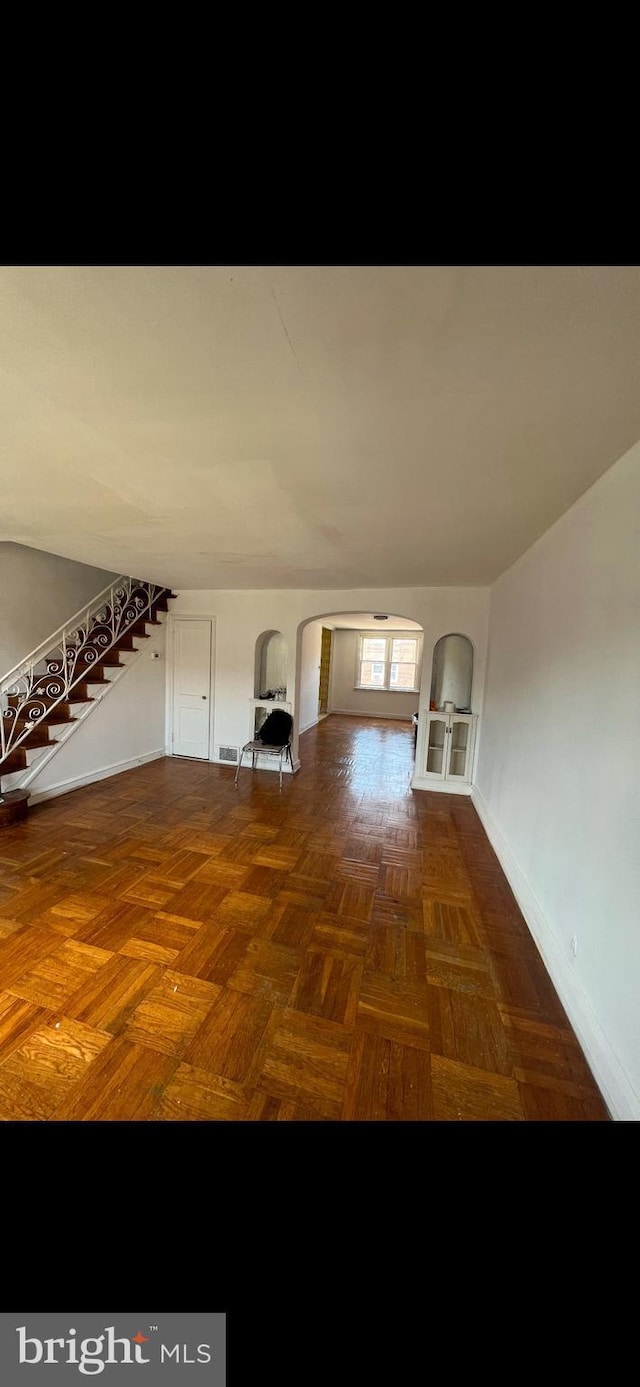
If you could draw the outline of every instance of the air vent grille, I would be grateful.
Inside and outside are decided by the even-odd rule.
[[[227,762],[237,763],[238,759],[238,749],[234,747],[220,746],[219,749],[219,760]]]

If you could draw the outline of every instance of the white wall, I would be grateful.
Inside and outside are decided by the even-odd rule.
[[[640,553],[640,443],[622,458],[495,584],[491,595],[490,648],[482,736],[474,798],[613,1115],[640,1118]],[[577,957],[571,956],[571,937],[577,937]]]
[[[9,671],[119,575],[12,542],[0,542],[0,678]]]
[[[410,719],[413,713],[418,711],[419,694],[356,689],[354,685],[356,676],[359,633],[349,629],[336,629],[334,633],[332,645],[332,663],[329,711],[356,713],[363,715]],[[398,634],[401,638],[412,635],[411,631],[394,632],[385,628],[384,636]]]
[[[33,804],[55,791],[59,792],[99,778],[106,771],[119,771],[165,753],[165,628],[163,624],[143,645],[140,655],[83,723],[79,726],[32,783],[31,796]],[[132,656],[125,653],[122,659],[131,664]],[[152,651],[159,652],[160,659],[152,660]],[[16,779],[7,777],[6,788]],[[98,686],[93,686],[92,692],[99,693]]]
[[[320,660],[321,662],[322,622],[310,622],[302,631],[299,706],[299,733],[318,723]]]
[[[440,636],[452,630],[463,632],[471,638],[475,649],[473,711],[481,713],[486,649],[489,591],[485,588],[404,588],[396,589],[208,591],[184,590],[171,605],[172,615],[208,615],[216,618],[214,743],[216,759],[219,744],[239,747],[252,736],[251,700],[253,696],[255,642],[260,633],[268,629],[280,630],[287,640],[288,658],[287,690],[293,706],[295,722],[293,743],[294,759],[297,755],[300,706],[300,686],[296,671],[297,650],[302,622],[341,612],[382,610],[415,620],[425,630],[420,703],[422,711],[428,711],[433,646]],[[421,719],[423,736],[427,717]]]

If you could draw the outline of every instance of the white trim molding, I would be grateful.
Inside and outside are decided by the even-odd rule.
[[[473,787],[467,782],[463,784],[457,784],[451,780],[445,780],[439,781],[436,779],[427,778],[416,775],[413,779],[411,785],[412,789],[422,790],[430,792],[441,793],[452,795],[470,795]]]
[[[301,736],[307,731],[318,724],[321,719],[329,715],[327,714],[322,714],[315,717],[304,726],[299,728],[299,736]]]
[[[595,1080],[612,1117],[617,1120],[640,1120],[640,1098],[612,1046],[594,1010],[589,998],[571,970],[559,947],[552,929],[530,884],[521,870],[506,840],[478,789],[474,786],[472,790],[472,801],[507,879],[584,1053]]]
[[[412,714],[390,713],[392,712],[379,713],[368,711],[360,711],[352,709],[346,709],[335,707],[331,707],[326,715],[337,714],[345,716],[350,716],[369,719],[398,720],[411,724]],[[376,691],[368,690],[359,690],[370,693]],[[379,691],[386,694],[387,691]]]

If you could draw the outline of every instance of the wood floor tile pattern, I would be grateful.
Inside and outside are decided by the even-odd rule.
[[[408,723],[331,716],[301,738],[301,771],[278,791],[278,776],[243,769],[236,791],[233,769],[180,759],[163,759],[35,807],[26,821],[0,835],[0,1120],[41,1121],[598,1121],[609,1116],[528,930],[469,799],[410,790],[414,736]]]

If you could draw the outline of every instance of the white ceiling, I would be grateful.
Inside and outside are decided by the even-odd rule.
[[[420,624],[412,620],[388,613],[388,621],[375,621],[373,613],[342,613],[337,615],[322,618],[322,625],[336,629],[367,630],[375,630],[383,634],[393,631],[406,630],[413,630],[422,631]]]
[[[495,578],[640,437],[640,269],[636,267],[105,267],[0,267],[0,537],[181,588],[335,588],[487,583]]]

